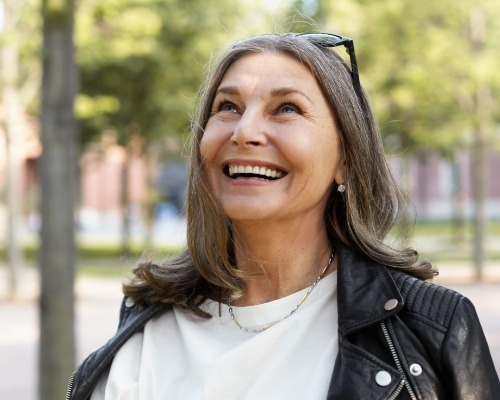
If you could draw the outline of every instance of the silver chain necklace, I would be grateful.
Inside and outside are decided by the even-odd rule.
[[[255,329],[249,328],[242,326],[236,318],[233,311],[233,310],[230,298],[228,301],[228,310],[230,315],[232,319],[239,328],[247,332],[256,333],[261,332],[268,329],[273,326],[289,317],[296,312],[299,307],[305,302],[309,295],[323,277],[326,271],[331,264],[334,257],[335,251],[333,250],[329,259],[326,266],[325,266],[320,274],[306,292],[301,298],[295,307],[286,315],[277,321],[266,326],[262,328]]]

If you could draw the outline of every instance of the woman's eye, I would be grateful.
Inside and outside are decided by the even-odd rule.
[[[278,110],[281,113],[300,113],[300,111],[298,107],[293,104],[289,103],[285,103],[281,105],[280,106]]]
[[[219,107],[219,111],[226,112],[235,113],[238,111],[236,106],[233,103],[229,102],[222,102]]]

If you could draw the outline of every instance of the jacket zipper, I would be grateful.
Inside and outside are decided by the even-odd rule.
[[[72,394],[73,384],[76,370],[75,372],[73,372],[71,376],[69,381],[67,390],[66,395],[66,400],[70,400]]]
[[[396,390],[387,400],[395,400],[399,395],[403,389],[405,385],[405,379],[403,379],[400,383]]]
[[[403,376],[403,379],[396,391],[388,400],[394,400],[400,393],[405,385],[412,400],[417,400],[412,388],[407,379],[392,341],[387,328],[385,322],[381,322],[381,326],[385,337],[398,370]]]

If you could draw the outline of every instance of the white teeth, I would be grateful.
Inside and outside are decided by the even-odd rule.
[[[242,173],[259,175],[272,178],[280,178],[284,176],[284,172],[264,167],[254,166],[253,167],[248,165],[245,166],[241,165],[229,165],[229,175],[232,176],[236,174],[240,174]]]

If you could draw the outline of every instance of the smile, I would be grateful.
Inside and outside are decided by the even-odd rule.
[[[224,169],[224,173],[228,176],[233,179],[242,178],[257,178],[271,180],[276,180],[281,178],[286,175],[286,172],[276,169],[263,167],[263,166],[237,165],[227,165]]]

